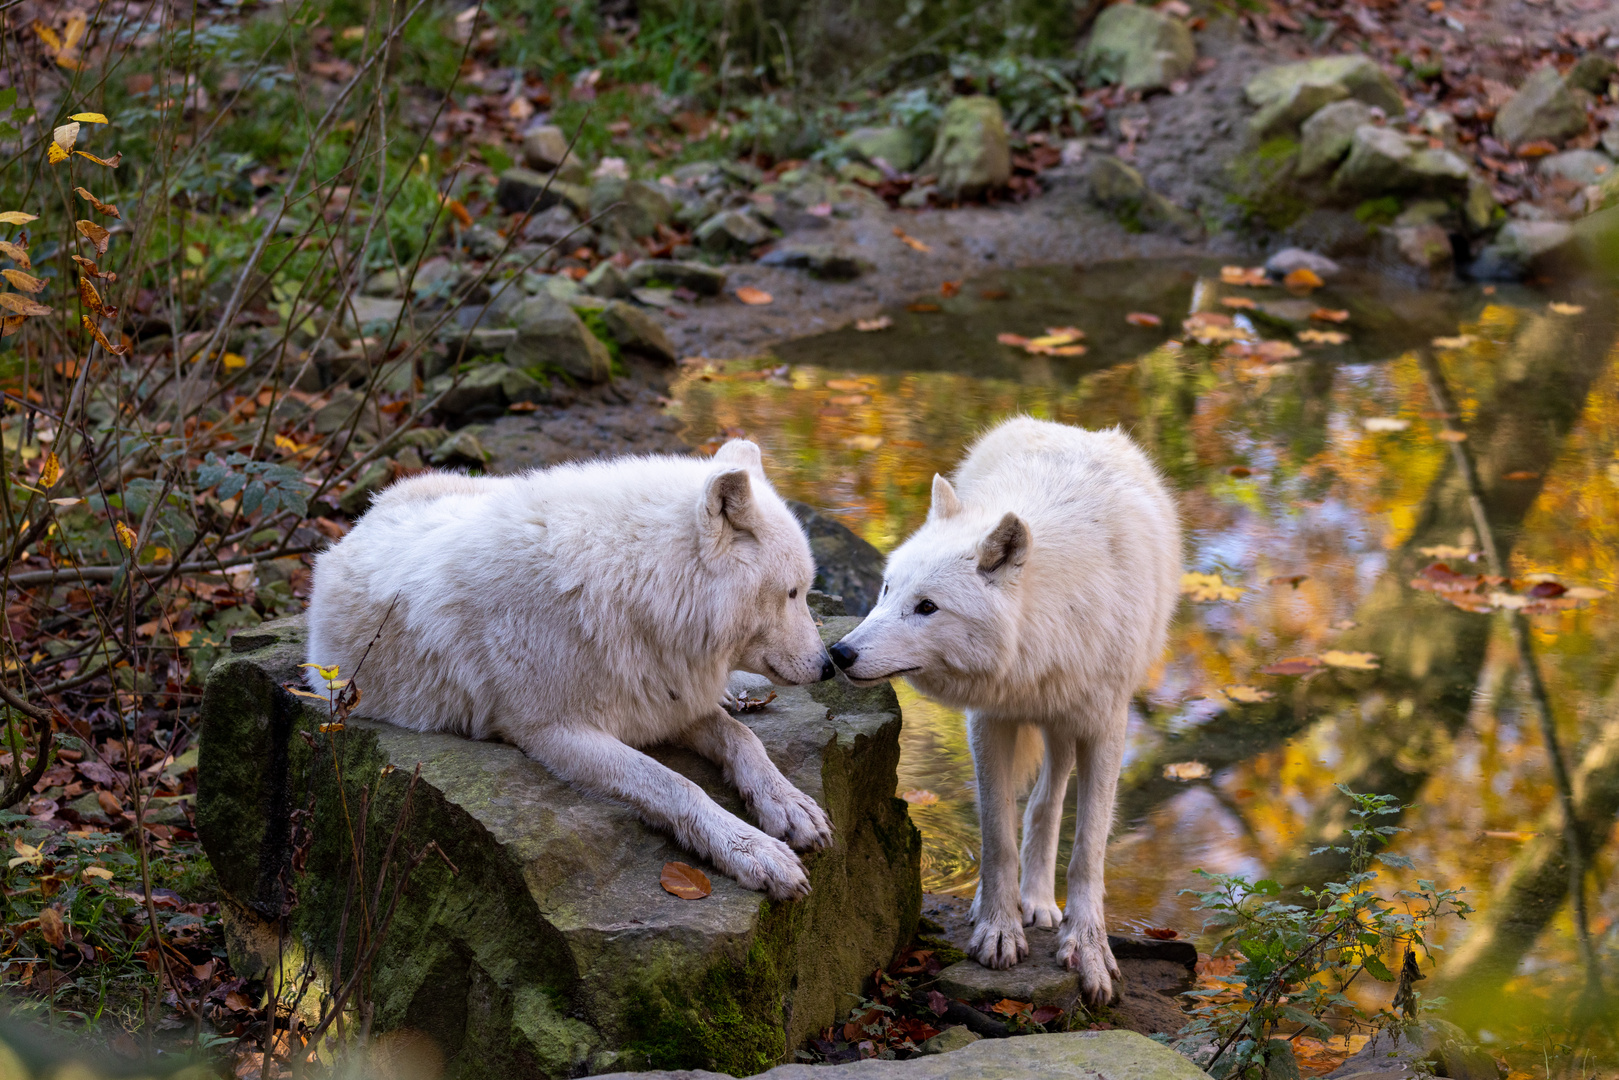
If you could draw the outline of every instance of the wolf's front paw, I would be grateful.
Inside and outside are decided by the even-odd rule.
[[[1056,958],[1065,968],[1080,972],[1081,993],[1086,1006],[1093,1009],[1108,1005],[1114,998],[1112,979],[1121,978],[1120,970],[1108,944],[1105,928],[1094,924],[1085,925],[1065,924],[1059,937]]]
[[[1023,925],[1044,928],[1056,927],[1062,922],[1063,914],[1055,899],[1049,896],[1041,898],[1026,895],[1021,898],[1020,903]]]
[[[789,784],[782,790],[754,800],[753,807],[760,820],[761,828],[772,836],[783,839],[793,848],[800,851],[820,850],[832,843],[832,826],[825,812],[816,801]]]
[[[779,840],[750,829],[749,833],[734,838],[724,853],[721,868],[746,888],[765,892],[772,900],[792,900],[805,898],[811,892],[807,874],[801,862],[791,849]]]
[[[742,710],[742,698],[729,686],[722,692],[719,706],[728,713],[734,714]]]
[[[967,950],[968,955],[984,967],[1000,970],[1011,968],[1027,955],[1029,950],[1024,932],[1016,916],[997,913],[976,923]]]

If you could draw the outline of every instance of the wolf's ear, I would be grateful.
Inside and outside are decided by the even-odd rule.
[[[703,499],[698,509],[699,534],[710,552],[715,554],[738,533],[753,534],[755,506],[752,484],[748,471],[744,468],[732,468],[712,474],[706,482]]]
[[[762,477],[763,473],[761,451],[756,443],[745,439],[734,439],[725,443],[714,455],[713,460],[745,469]]]
[[[1008,512],[978,544],[978,571],[994,582],[1005,580],[1016,574],[1026,560],[1031,544],[1030,532],[1025,522],[1014,513]]]
[[[949,481],[939,474],[934,475],[932,487],[932,502],[929,514],[929,518],[948,519],[962,510],[963,505]]]

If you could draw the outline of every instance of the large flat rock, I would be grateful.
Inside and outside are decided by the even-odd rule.
[[[303,659],[303,622],[298,617],[246,631],[210,676],[203,704],[197,819],[199,832],[222,885],[233,962],[242,974],[268,973],[286,941],[283,972],[307,960],[324,979],[331,971],[351,856],[346,822],[356,820],[362,784],[371,789],[363,843],[367,875],[373,882],[412,772],[420,763],[421,779],[396,852],[413,852],[436,840],[459,874],[434,857],[417,868],[378,958],[374,981],[375,1027],[423,1030],[443,1048],[454,1076],[570,1076],[613,1069],[702,1067],[746,1075],[788,1059],[805,1039],[847,1013],[866,979],[908,941],[918,919],[920,838],[895,792],[900,710],[889,687],[860,690],[840,682],[778,691],[775,702],[744,716],[789,780],[827,807],[837,834],[831,850],[804,857],[814,892],[805,902],[775,903],[741,887],[643,823],[623,804],[581,796],[513,747],[352,719],[336,736],[317,731],[325,716],[285,690]],[[652,753],[746,818],[739,799],[709,762],[670,747]],[[708,873],[714,892],[702,900],[678,900],[658,885],[665,861],[687,861]],[[823,632],[830,642],[850,630],[854,620],[828,618]],[[351,917],[343,971],[352,970],[357,909]]]
[[[783,1065],[761,1075],[763,1080],[1007,1080],[1206,1080],[1206,1075],[1184,1056],[1137,1033],[1125,1031],[1089,1031],[976,1041],[959,1050],[902,1061],[872,1059],[836,1066]],[[697,1071],[613,1074],[615,1080],[709,1080],[715,1074]]]

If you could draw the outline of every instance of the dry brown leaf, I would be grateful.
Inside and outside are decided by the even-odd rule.
[[[1244,310],[1249,310],[1256,309],[1257,305],[1255,301],[1247,297],[1237,296],[1222,297],[1220,303],[1224,306],[1230,308]]]
[[[940,291],[940,295],[946,298],[951,298],[955,296],[960,292],[961,284],[960,280],[947,280],[941,283]]]
[[[13,260],[23,270],[31,269],[31,262],[25,247],[10,241],[0,241],[0,254]]]
[[[1225,687],[1222,692],[1232,701],[1244,704],[1252,704],[1259,703],[1269,700],[1274,696],[1272,692],[1246,685],[1231,685]]]
[[[1016,1016],[1026,1012],[1031,1012],[1033,1008],[1032,1003],[1018,1001],[1008,998],[1004,998],[991,1007],[992,1011],[1008,1017]]]
[[[1339,331],[1326,331],[1309,329],[1298,332],[1298,340],[1311,344],[1341,345],[1350,340],[1348,335]]]
[[[664,865],[659,882],[664,890],[680,898],[690,900],[699,899],[709,896],[712,891],[712,885],[708,877],[701,871],[682,862],[671,861]]]
[[[1270,281],[1264,267],[1245,268],[1240,266],[1223,266],[1220,273],[1221,281],[1226,284],[1259,287],[1268,285]]]
[[[104,203],[83,187],[76,187],[76,192],[93,206],[97,212],[117,218],[122,217],[117,206]]]
[[[46,287],[46,282],[20,270],[8,268],[0,271],[0,275],[15,288],[29,293],[36,294],[42,291]]]
[[[892,231],[894,236],[898,238],[907,246],[913,250],[922,253],[931,253],[931,247],[922,241],[908,234],[902,229],[896,226]]]
[[[81,219],[75,223],[77,231],[91,242],[94,246],[98,256],[105,255],[108,247],[110,235],[107,229],[94,222]]]
[[[1580,305],[1565,302],[1553,301],[1548,306],[1551,313],[1566,316],[1575,316],[1583,313],[1585,309]]]
[[[1162,320],[1160,316],[1154,314],[1142,312],[1129,312],[1125,317],[1130,324],[1141,327],[1156,327],[1162,325]]]
[[[26,317],[19,315],[0,318],[0,337],[8,337],[20,331],[25,321]]]
[[[1324,282],[1320,276],[1306,267],[1299,267],[1286,275],[1283,279],[1283,283],[1290,291],[1301,292],[1308,292],[1323,286]]]
[[[39,921],[41,934],[53,948],[60,948],[66,940],[66,931],[65,924],[60,911],[53,907],[47,907],[40,910]]]
[[[81,150],[75,150],[73,153],[105,167],[115,169],[119,166],[122,156],[121,152],[117,153],[110,159],[101,158]]]
[[[79,293],[82,304],[99,316],[104,310],[100,295],[88,276],[81,276],[79,280]]]
[[[1348,309],[1335,309],[1317,308],[1309,315],[1312,320],[1322,321],[1340,324],[1346,322],[1350,316]]]
[[[768,305],[774,301],[771,294],[763,290],[749,286],[742,286],[735,290],[735,294],[742,303],[752,306]]]
[[[0,306],[8,309],[20,316],[30,316],[47,315],[51,313],[52,309],[17,293],[3,291],[0,295]]]
[[[123,355],[127,350],[126,346],[112,343],[88,315],[81,315],[81,324],[92,336],[99,345],[114,355]]]
[[[1322,666],[1322,661],[1314,657],[1294,657],[1280,660],[1269,665],[1262,669],[1262,673],[1272,675],[1303,675],[1313,671]]]
[[[56,453],[53,451],[48,453],[42,464],[39,479],[40,486],[47,490],[55,486],[61,479],[62,471],[60,461]]]
[[[1179,937],[1178,931],[1170,928],[1148,928],[1144,930],[1144,935],[1150,938],[1158,940],[1173,940]]]
[[[116,817],[122,814],[123,808],[119,800],[112,792],[105,790],[97,790],[96,795],[97,803],[106,814]]]
[[[73,253],[70,258],[79,265],[81,272],[94,278],[103,279],[114,283],[118,277],[116,272],[100,270],[96,262],[92,260]]]

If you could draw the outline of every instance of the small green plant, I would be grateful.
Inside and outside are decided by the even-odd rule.
[[[1337,786],[1352,801],[1345,843],[1315,849],[1314,853],[1347,856],[1350,872],[1346,881],[1300,890],[1304,904],[1287,902],[1280,883],[1268,879],[1252,882],[1240,876],[1197,872],[1214,886],[1207,891],[1184,890],[1198,897],[1198,909],[1211,914],[1205,926],[1227,928],[1214,953],[1238,959],[1230,987],[1201,988],[1188,994],[1202,1001],[1172,1043],[1217,1077],[1262,1077],[1273,1037],[1307,1033],[1330,1038],[1329,1018],[1384,1030],[1416,1017],[1425,1002],[1412,984],[1421,977],[1417,957],[1441,948],[1427,939],[1432,927],[1444,917],[1464,918],[1474,909],[1459,897],[1463,889],[1442,889],[1430,880],[1418,880],[1416,890],[1400,889],[1388,900],[1373,888],[1379,877],[1372,864],[1411,870],[1411,859],[1381,850],[1403,829],[1375,821],[1405,809],[1394,796],[1362,794]],[[1346,993],[1363,973],[1381,982],[1399,984],[1391,1006],[1368,1016]],[[1402,957],[1397,975],[1385,958]]]

